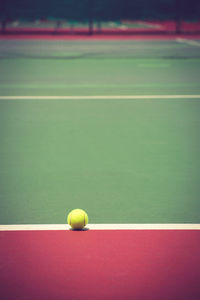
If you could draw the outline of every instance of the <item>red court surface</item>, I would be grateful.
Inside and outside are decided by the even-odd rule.
[[[81,232],[67,231],[20,231],[0,232],[0,300],[19,299],[43,299],[104,300],[118,299],[155,300],[178,299],[196,300],[200,299],[200,231],[190,230],[90,230]]]
[[[104,34],[100,35],[81,35],[76,34],[72,35],[60,34],[55,35],[51,34],[32,34],[28,33],[30,34],[0,34],[0,40],[53,40],[106,40],[158,40],[176,40],[177,38],[192,39],[199,40],[200,38],[200,34],[181,35],[177,34],[158,34],[154,35],[150,34],[146,35],[123,35],[125,34],[117,35],[109,35]]]

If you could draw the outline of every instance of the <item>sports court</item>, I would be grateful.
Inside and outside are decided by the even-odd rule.
[[[2,300],[19,299],[64,299],[83,300],[87,299],[118,300],[124,299],[149,300],[189,299],[196,300],[200,298],[199,276],[200,240],[200,188],[199,184],[200,172],[199,140],[200,124],[200,36],[178,34],[134,35],[98,34],[90,36],[81,34],[63,35],[49,35],[48,32],[31,34],[27,32],[22,35],[14,33],[0,34],[0,294]],[[71,231],[67,222],[67,214],[75,208],[82,208],[88,213],[89,223],[83,231]]]

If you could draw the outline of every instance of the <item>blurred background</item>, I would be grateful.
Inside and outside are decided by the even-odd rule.
[[[125,34],[158,33],[200,33],[200,1],[194,0],[55,0],[0,0],[0,11],[1,33],[35,33],[52,33],[57,34],[61,33],[72,34],[102,34],[109,33],[116,34],[121,33]]]

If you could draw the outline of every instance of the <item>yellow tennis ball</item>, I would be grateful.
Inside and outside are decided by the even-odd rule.
[[[84,210],[80,209],[73,209],[68,215],[67,220],[69,225],[74,229],[81,229],[86,225],[88,224],[88,216],[86,212]]]

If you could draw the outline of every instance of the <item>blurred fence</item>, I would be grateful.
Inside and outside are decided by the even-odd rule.
[[[144,33],[200,33],[200,1],[192,0],[47,0],[0,0],[0,15],[1,29],[2,33],[46,32],[53,33],[83,33],[90,34],[94,33],[98,34],[103,33],[124,33],[122,34]]]

